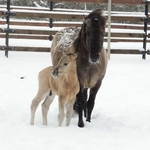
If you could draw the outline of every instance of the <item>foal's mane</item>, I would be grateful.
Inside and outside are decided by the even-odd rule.
[[[103,11],[100,9],[98,9],[92,12],[87,16],[85,18],[80,30],[79,35],[75,40],[73,43],[73,45],[75,52],[78,52],[87,56],[88,56],[89,52],[89,51],[86,46],[86,26],[88,22],[87,20],[90,19],[91,21],[91,28],[96,28],[99,33],[101,33],[99,32],[103,33],[105,29],[106,19],[102,14],[103,14]]]

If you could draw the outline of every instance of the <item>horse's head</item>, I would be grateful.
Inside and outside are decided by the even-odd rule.
[[[82,33],[82,37],[84,37],[85,46],[88,52],[89,56],[89,61],[93,63],[98,63],[99,61],[101,50],[103,46],[103,42],[105,31],[105,27],[107,19],[101,14],[103,13],[101,9],[98,9],[92,12],[86,17],[85,16],[85,20],[82,26],[83,29],[81,35]]]
[[[53,69],[52,73],[51,73],[53,77],[57,77],[61,75],[63,75],[67,73],[69,69],[76,66],[76,58],[78,54],[77,53],[71,54],[73,53],[71,53],[63,55],[61,59],[60,59],[58,63]]]

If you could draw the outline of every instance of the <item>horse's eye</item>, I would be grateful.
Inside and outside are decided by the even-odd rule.
[[[67,66],[68,64],[69,63],[64,63],[64,66]]]
[[[86,32],[87,36],[90,36],[90,32],[88,31]]]

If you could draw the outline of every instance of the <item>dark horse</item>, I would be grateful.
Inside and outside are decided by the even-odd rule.
[[[91,120],[91,114],[93,109],[96,96],[97,93],[102,83],[103,78],[104,78],[107,66],[107,51],[104,49],[103,44],[103,39],[104,39],[106,19],[102,14],[103,13],[101,9],[97,9],[90,13],[85,19],[82,25],[81,29],[76,27],[69,27],[62,30],[57,33],[54,38],[52,43],[51,50],[52,62],[54,66],[58,63],[59,59],[62,57],[63,53],[78,53],[77,62],[77,72],[78,78],[80,85],[80,90],[78,94],[76,96],[76,101],[74,107],[74,108],[79,114],[79,119],[78,126],[80,127],[84,127],[83,116],[82,114],[84,109],[84,114],[86,118],[86,121],[90,122]],[[89,98],[87,98],[87,94],[89,88],[90,89]]]

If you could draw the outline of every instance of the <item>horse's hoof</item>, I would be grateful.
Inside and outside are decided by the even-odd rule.
[[[91,119],[89,118],[86,119],[87,122],[91,122]]]
[[[79,122],[78,125],[80,128],[84,127],[84,123],[83,122]]]

